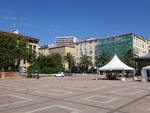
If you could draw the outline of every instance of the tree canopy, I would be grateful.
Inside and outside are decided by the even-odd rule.
[[[135,68],[136,67],[135,62],[134,60],[133,62],[133,58],[136,56],[137,56],[135,51],[133,51],[135,50],[131,48],[124,54],[123,59],[124,63],[125,63],[130,66]]]
[[[28,48],[29,42],[26,40],[22,38],[22,39],[18,41],[16,36],[12,35],[4,34],[0,34],[0,62],[1,62],[0,66],[0,70],[8,71],[16,69],[20,68],[19,67],[20,61],[24,59],[25,61],[26,59],[29,63],[33,62],[34,58],[35,58],[35,54],[31,48]]]
[[[16,45],[17,43],[14,36],[11,36],[0,34],[0,63],[1,61],[0,65],[0,69],[7,70],[10,68],[14,67],[16,56]]]
[[[100,55],[99,55],[96,60],[96,66],[99,67],[103,66],[110,61],[111,57],[109,54],[105,53],[104,53]]]
[[[63,64],[62,65],[63,60],[62,56],[60,54],[56,53],[57,54],[52,54],[48,56],[42,56],[42,55],[37,58],[36,59],[34,63],[30,66],[29,65],[28,72],[35,73],[37,71],[44,74],[48,74],[55,73],[59,72],[64,71]]]

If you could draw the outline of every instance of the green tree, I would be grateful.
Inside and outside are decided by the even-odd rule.
[[[50,56],[54,62],[54,65],[58,71],[64,71],[63,61],[64,63],[63,58],[59,53],[54,53],[50,55]]]
[[[2,34],[0,34],[0,70],[2,70],[2,69],[6,71],[11,70],[14,68],[15,61],[16,57],[16,45],[17,43],[15,37],[16,39],[16,37],[8,35]]]
[[[35,63],[35,64],[30,65],[28,68],[28,73],[30,74],[38,72],[41,73],[41,71],[39,65]]]
[[[97,59],[96,60],[96,66],[99,67],[103,66],[110,61],[111,58],[109,54],[105,53],[104,53],[100,55],[99,55]]]
[[[130,66],[132,67],[136,67],[135,62],[134,60],[133,62],[133,58],[137,56],[135,50],[134,52],[134,48],[133,50],[132,48],[128,50],[123,57],[123,59],[124,63],[125,63]]]
[[[79,63],[83,68],[85,72],[88,72],[89,67],[92,66],[92,62],[90,57],[85,55],[83,55],[80,60],[80,63]]]
[[[71,53],[67,53],[66,56],[64,56],[65,61],[68,63],[69,72],[71,72],[73,66],[75,66],[75,62],[74,58]]]
[[[7,34],[0,34],[0,62],[1,62],[0,66],[0,70],[8,71],[11,70],[18,69],[19,67],[20,61],[22,60],[26,60],[30,63],[33,63],[33,61],[35,57],[36,56],[34,51],[30,48],[28,48],[29,42],[22,38],[21,40],[17,41],[17,37],[13,35]],[[17,67],[16,65],[17,62]]]
[[[19,40],[17,44],[16,51],[17,55],[16,53],[17,60],[16,58],[17,62],[17,69],[19,67],[21,60],[25,60],[29,63],[32,64],[34,61],[36,57],[36,55],[35,51],[32,50],[32,48],[29,48],[29,42],[27,40],[23,39],[22,39],[20,40]]]
[[[62,58],[63,57],[59,54],[52,54],[48,56],[42,56],[42,55],[37,58],[36,59],[34,63],[30,66],[29,66],[28,71],[29,73],[31,69],[31,72],[36,72],[37,70],[41,73],[47,74],[56,73],[62,71],[63,71]]]

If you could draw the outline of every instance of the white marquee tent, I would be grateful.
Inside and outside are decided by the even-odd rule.
[[[122,62],[117,56],[118,55],[114,55],[114,56],[111,61],[102,67],[98,68],[99,71],[107,71],[120,70],[126,70],[135,71],[135,69],[131,67],[130,67]]]
[[[146,81],[150,80],[150,76],[147,72],[147,70],[150,70],[150,66],[145,66],[147,67],[143,67],[141,71],[142,79],[143,82],[148,82]]]

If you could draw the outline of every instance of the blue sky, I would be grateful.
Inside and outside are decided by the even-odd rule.
[[[0,29],[8,31],[18,28],[20,33],[31,36],[36,37],[40,39],[40,44],[47,44],[54,43],[54,38],[61,36],[75,36],[80,39],[84,39],[86,37],[94,37],[99,38],[107,36],[116,35],[123,33],[130,32],[141,35],[147,38],[150,38],[150,0],[0,0]]]

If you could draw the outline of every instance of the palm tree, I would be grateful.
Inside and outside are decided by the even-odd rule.
[[[90,57],[85,55],[83,55],[80,60],[80,65],[83,66],[83,67],[86,73],[87,72],[88,72],[89,67],[92,66],[92,62]]]
[[[107,63],[108,63],[110,59],[110,55],[106,53],[102,53],[104,54],[99,55],[97,59],[96,60],[96,64],[98,67],[103,66]]]
[[[71,71],[73,66],[75,65],[75,61],[74,58],[71,53],[67,53],[65,57],[64,55],[64,60],[68,63],[68,67],[69,73]]]

